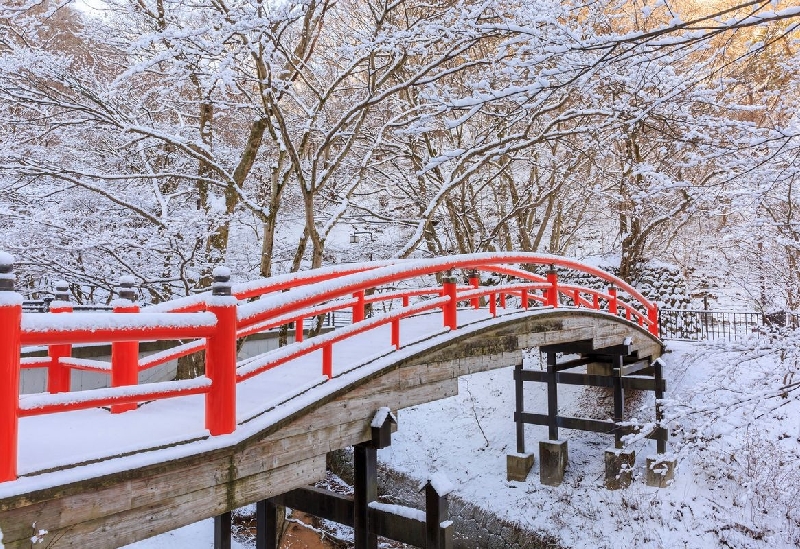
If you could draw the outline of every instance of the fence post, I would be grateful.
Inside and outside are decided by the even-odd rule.
[[[298,343],[302,342],[304,337],[304,320],[302,317],[294,320],[295,328],[295,342]]]
[[[206,375],[211,381],[211,386],[205,400],[205,424],[211,435],[231,434],[236,428],[236,359],[237,299],[231,295],[230,270],[220,266],[213,270],[212,296],[207,304],[207,309],[216,316],[217,324],[213,335],[207,339],[206,364]]]
[[[521,289],[520,297],[521,305],[524,310],[527,310],[529,306],[529,294],[527,289],[523,289],[522,291]]]
[[[478,289],[480,285],[480,277],[477,271],[472,271],[469,279],[469,283],[474,289]],[[479,309],[480,305],[480,298],[474,296],[471,300],[471,304],[474,309]]]
[[[546,274],[547,281],[550,285],[550,287],[547,291],[547,305],[556,308],[559,306],[558,277],[557,272],[552,264]]]
[[[0,252],[0,326],[4,326],[0,333],[0,393],[0,482],[17,480],[17,470],[18,420],[20,360],[21,342],[22,296],[14,291],[15,277],[13,273],[14,259],[9,253]]]
[[[364,296],[365,298],[364,290],[359,290],[361,291],[354,292],[353,295],[357,300],[356,304],[352,308],[352,322],[354,323],[359,322],[364,320]]]
[[[71,370],[60,362],[62,358],[70,357],[72,353],[72,344],[57,344],[48,346],[48,355],[52,361],[48,369],[48,373],[47,384],[49,393],[70,392],[70,380]],[[65,281],[61,280],[54,283],[54,300],[50,305],[50,313],[71,313],[73,310],[69,295],[69,284]]]
[[[457,279],[453,276],[449,275],[442,278],[443,287],[442,288],[442,295],[451,297],[450,301],[443,305],[443,316],[444,326],[448,327],[452,330],[457,330]]]
[[[496,312],[497,306],[496,300],[497,296],[495,293],[492,293],[491,295],[490,293],[489,310],[492,317],[496,317],[497,311]]]
[[[608,293],[610,297],[608,303],[608,307],[609,313],[614,315],[618,315],[617,294],[617,290],[615,286],[611,285],[608,289]]]
[[[650,322],[649,330],[652,335],[659,337],[660,333],[659,318],[659,312],[658,307],[656,303],[652,303],[648,311],[648,319]]]
[[[139,357],[139,341],[121,341],[111,343],[111,362],[112,366],[111,379],[112,387],[138,385]],[[135,304],[136,294],[133,277],[123,275],[120,279],[117,291],[119,298],[113,302],[113,313],[139,313],[139,307]],[[115,414],[137,409],[138,404],[134,403],[111,405],[111,413]]]

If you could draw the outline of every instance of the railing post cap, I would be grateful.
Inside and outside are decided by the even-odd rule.
[[[0,272],[10,272],[14,265],[15,259],[13,255],[7,252],[0,251]]]
[[[231,285],[230,281],[231,273],[230,269],[224,266],[218,266],[213,269],[212,274],[213,279],[212,284],[212,295],[217,296],[231,296]]]
[[[116,291],[120,299],[127,300],[133,302],[137,296],[137,292],[135,288],[135,278],[130,275],[124,275],[119,278],[119,283]]]
[[[445,284],[453,284],[457,283],[457,277],[456,277],[452,275],[447,275],[442,277],[442,283]]]
[[[15,259],[10,253],[0,251],[0,291],[8,291],[13,292],[16,278],[14,274],[13,274]]]
[[[53,287],[54,301],[68,302],[70,300],[69,293],[69,283],[64,280],[59,280],[54,282]]]

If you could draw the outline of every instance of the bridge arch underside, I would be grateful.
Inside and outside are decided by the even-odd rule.
[[[41,543],[50,548],[117,548],[314,482],[325,477],[326,453],[371,440],[370,423],[376,411],[383,406],[396,410],[457,395],[459,376],[520,364],[524,350],[545,345],[591,340],[594,348],[612,347],[631,337],[632,347],[641,356],[660,357],[663,344],[646,331],[610,314],[581,310],[541,309],[470,327],[454,333],[453,337],[433,344],[424,342],[405,348],[397,361],[336,390],[235,445],[83,481],[68,483],[24,494],[0,498],[0,529],[5,549],[29,548],[34,529],[48,531]]]

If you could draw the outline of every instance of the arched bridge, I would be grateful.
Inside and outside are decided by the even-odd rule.
[[[398,409],[455,395],[459,376],[521,363],[524,349],[581,341],[581,352],[625,346],[627,352],[656,359],[661,354],[656,307],[621,279],[577,261],[543,254],[501,253],[336,266],[230,286],[228,270],[216,268],[212,292],[138,309],[127,282],[110,313],[79,313],[60,295],[49,313],[21,313],[22,297],[13,291],[12,257],[0,252],[0,530],[5,548],[29,547],[32,532],[40,531],[46,547],[117,547],[307,485],[324,476],[326,453],[370,440],[371,421],[378,408]],[[292,344],[237,361],[237,342],[251,335],[344,309],[352,314],[352,324],[305,339],[303,330],[292,330]],[[136,385],[140,371],[205,349],[206,374],[196,379]],[[73,368],[108,373],[110,388],[70,392],[70,372]],[[24,368],[47,368],[49,390],[43,394],[19,395],[19,375]],[[73,358],[73,344],[111,343],[111,362]],[[157,338],[181,342],[168,350],[140,358],[139,343]],[[591,275],[592,287],[567,284],[555,269]],[[49,356],[20,358],[23,347],[46,346]],[[538,265],[548,270],[541,276],[529,270]],[[460,281],[452,273],[466,273]]]

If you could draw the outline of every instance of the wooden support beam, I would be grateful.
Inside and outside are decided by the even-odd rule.
[[[313,487],[305,487],[290,491],[285,494],[272,498],[273,502],[299,511],[341,524],[352,527],[354,523],[354,501],[352,495],[339,494],[329,490]]]
[[[645,358],[638,361],[622,365],[619,372],[615,371],[615,375],[620,375],[624,376],[639,372],[649,367],[650,363],[648,359]]]
[[[545,345],[540,346],[540,352],[547,354],[554,353],[577,354],[588,353],[593,351],[593,339],[584,339],[575,341]]]
[[[579,385],[601,387],[613,387],[614,382],[613,376],[608,376],[566,372],[557,372],[556,377],[557,383],[572,385]],[[650,377],[640,376],[623,376],[621,380],[623,388],[627,390],[642,390],[655,391],[660,388],[662,391],[666,390],[666,384],[664,379],[658,380]],[[531,370],[522,369],[518,374],[515,370],[515,376],[519,376],[522,381],[547,382],[549,374],[545,371]]]
[[[619,356],[629,356],[634,355],[639,351],[634,351],[632,343],[623,343],[616,345],[608,346],[591,350],[590,354],[597,356],[604,356],[608,357]]]
[[[599,420],[561,416],[557,416],[556,420],[558,427],[566,429],[580,430],[605,434],[619,433],[621,437],[638,431],[635,427],[629,426],[619,426],[610,420]],[[536,413],[524,412],[520,414],[515,413],[514,416],[515,421],[519,418],[523,423],[537,425],[548,425],[550,419],[548,415]],[[646,435],[646,438],[656,440],[667,440],[668,436],[668,431],[661,427],[656,427],[651,432]]]

